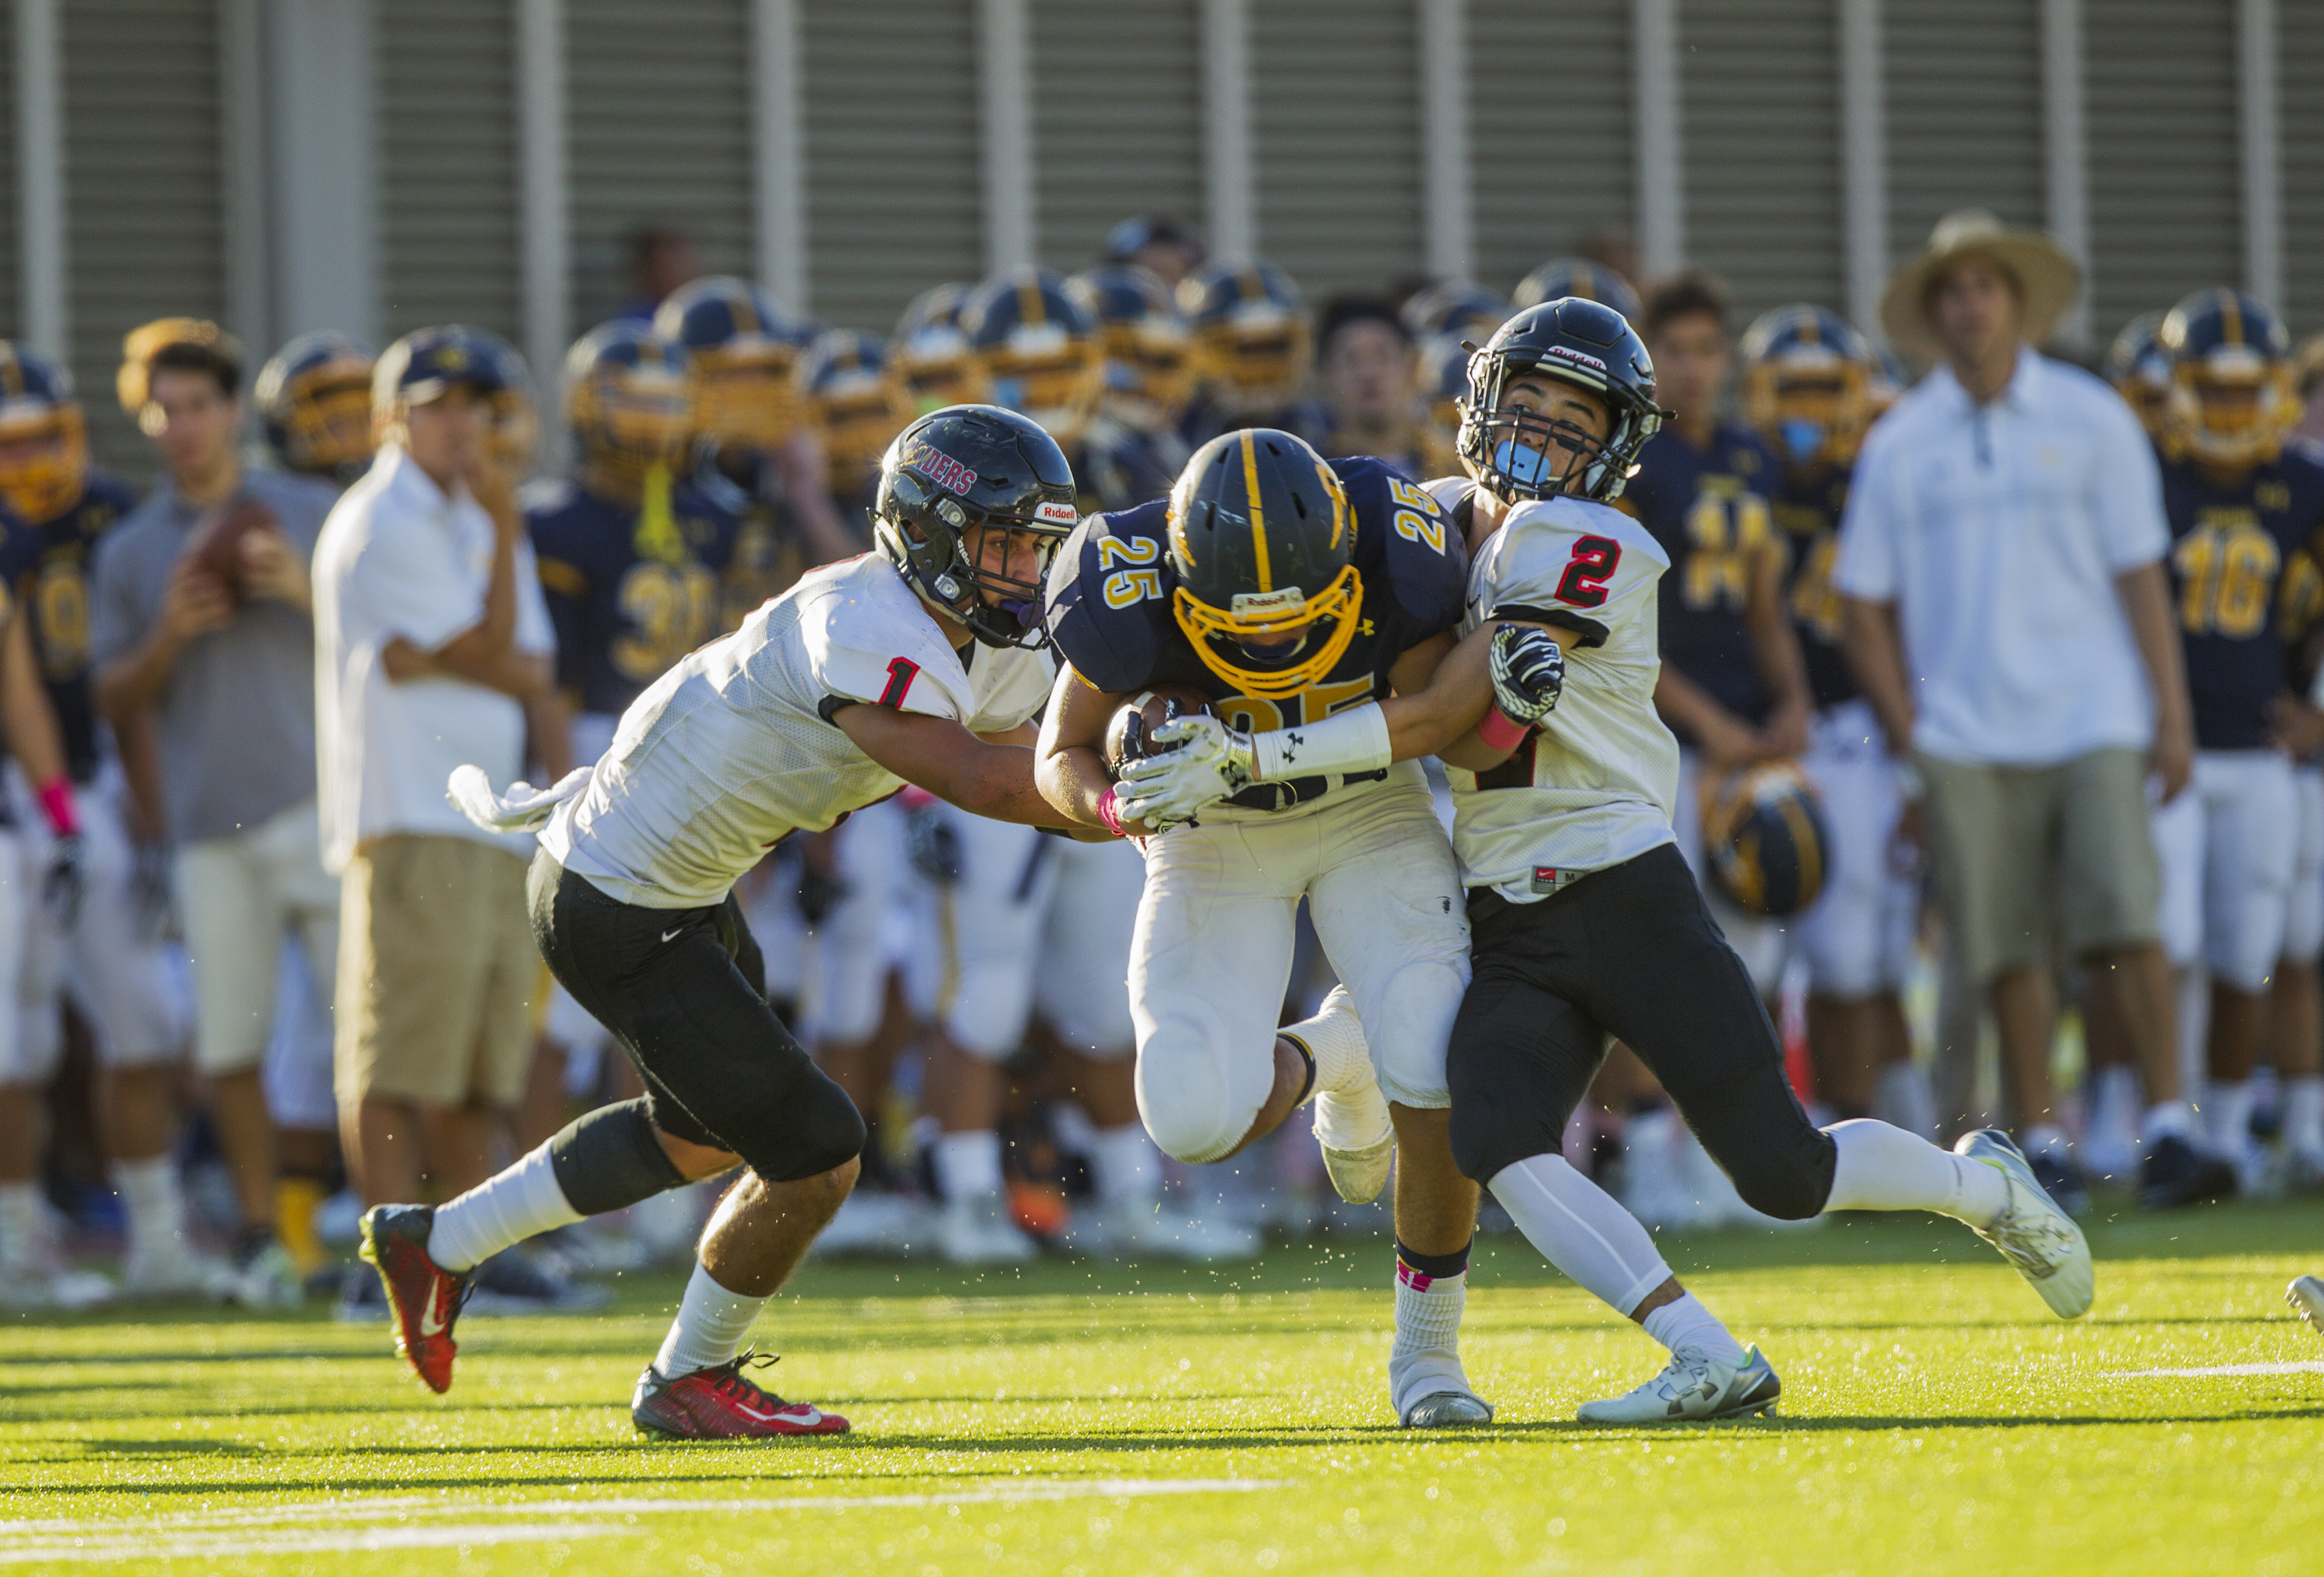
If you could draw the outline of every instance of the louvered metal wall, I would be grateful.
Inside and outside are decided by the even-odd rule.
[[[1468,16],[1469,114],[1476,269],[1480,282],[1505,291],[1538,263],[1568,254],[1594,229],[1632,224],[1634,187],[1629,8],[1624,0],[1579,0],[1552,8],[1533,0],[1471,0]]]
[[[428,324],[466,321],[514,340],[520,337],[517,142],[512,0],[395,0],[375,11],[379,130],[381,326],[386,338]]]
[[[1423,263],[1416,20],[1410,0],[1251,0],[1252,114],[1259,253],[1290,272],[1314,302],[1340,290],[1380,291],[1391,279],[1416,272]]]
[[[2166,308],[2187,292],[2205,286],[2242,284],[2236,20],[2234,0],[2084,0],[2092,272],[2091,330],[2100,345],[2139,311]],[[2319,106],[2286,100],[2287,115],[2314,115]]]
[[[13,8],[0,14],[0,337],[19,338],[23,329],[19,265],[19,211],[17,109],[14,14]]]
[[[612,315],[632,294],[629,241],[641,226],[675,223],[694,237],[707,272],[749,275],[754,271],[749,67],[752,59],[748,0],[567,0],[568,161],[573,252],[572,321],[576,334]]]
[[[1096,260],[1111,226],[1131,214],[1161,214],[1200,227],[1204,222],[1200,20],[1194,0],[1122,6],[1094,6],[1083,0],[1035,0],[1029,10],[1038,254],[1047,264],[1071,272]]]
[[[977,281],[983,273],[977,52],[973,0],[885,0],[874,6],[842,0],[801,0],[811,309],[825,323],[888,332],[913,295],[936,282]]]
[[[2281,43],[2278,100],[2282,112],[2283,190],[2285,304],[2293,333],[2303,336],[2324,331],[2324,4],[2280,5]]]
[[[225,315],[217,14],[214,7],[175,0],[76,0],[60,7],[63,53],[63,121],[72,359],[99,463],[143,478],[153,468],[145,445],[113,396],[124,333],[165,314],[218,318]]]
[[[2040,19],[2036,0],[1884,0],[1883,15],[1888,175],[1888,251],[1892,259],[1905,258],[1923,249],[1936,219],[1949,210],[1971,207],[1989,209],[2011,225],[2041,226],[2045,222],[2044,152]]]
[[[1678,30],[1686,252],[1692,260],[1722,277],[1734,292],[1739,322],[1773,305],[1801,299],[1837,306],[1844,298],[1836,16],[1831,0],[1681,0]]]

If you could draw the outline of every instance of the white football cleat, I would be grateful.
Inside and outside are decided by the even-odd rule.
[[[101,1306],[112,1301],[116,1292],[112,1281],[101,1274],[74,1268],[59,1254],[39,1252],[32,1261],[0,1263],[0,1308],[77,1312]]]
[[[1380,1090],[1351,998],[1344,986],[1334,986],[1314,1018],[1277,1031],[1306,1050],[1316,1065],[1313,1125],[1333,1188],[1343,1201],[1360,1205],[1376,1199],[1389,1180],[1395,1138],[1386,1099]]]
[[[913,1203],[899,1194],[873,1191],[852,1194],[810,1246],[810,1255],[881,1255],[904,1253],[911,1238],[908,1218],[913,1213]]]
[[[2320,1333],[2324,1333],[2324,1281],[2313,1275],[2302,1275],[2292,1280],[2287,1289],[2286,1301],[2310,1326]]]
[[[233,1269],[231,1284],[226,1295],[227,1301],[251,1310],[292,1310],[303,1305],[305,1295],[304,1283],[289,1254],[280,1242],[270,1241],[244,1265]]]
[[[1006,1200],[1000,1194],[956,1199],[947,1203],[936,1237],[938,1254],[950,1264],[972,1266],[1024,1263],[1034,1259],[1039,1251],[1033,1240],[1010,1219]]]
[[[1745,1348],[1745,1361],[1738,1367],[1692,1346],[1678,1349],[1660,1374],[1624,1396],[1585,1403],[1577,1411],[1579,1421],[1598,1425],[1638,1425],[1700,1422],[1766,1414],[1775,1408],[1782,1391],[1779,1379],[1756,1346]]]
[[[2053,1202],[2036,1178],[2024,1155],[2006,1133],[1988,1129],[1966,1133],[1954,1146],[1956,1154],[1997,1167],[2006,1180],[2007,1204],[1988,1224],[1973,1229],[2004,1255],[2059,1316],[2070,1319],[2085,1314],[2094,1299],[2094,1269],[2091,1253],[2081,1228]]]

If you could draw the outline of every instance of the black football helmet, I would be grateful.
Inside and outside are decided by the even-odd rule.
[[[1637,466],[1637,455],[1667,415],[1656,403],[1654,368],[1644,344],[1621,314],[1598,302],[1565,297],[1526,309],[1507,321],[1468,362],[1468,392],[1457,442],[1460,456],[1480,484],[1508,503],[1566,493],[1602,503],[1617,499]],[[1510,383],[1527,375],[1554,378],[1591,392],[1608,405],[1609,430],[1602,439],[1573,425],[1502,405]],[[1546,440],[1554,438],[1573,455],[1563,471],[1550,474]]]
[[[1038,421],[1017,412],[987,404],[947,407],[921,417],[898,436],[884,453],[874,512],[874,545],[924,596],[954,613],[987,646],[1038,649],[1047,642],[1041,617],[1043,579],[1056,550],[1079,523],[1076,484],[1062,450]],[[982,571],[968,538],[986,525],[1038,533],[1044,542],[1028,576]],[[997,606],[984,601],[986,592],[998,594]]]
[[[1356,525],[1342,482],[1323,457],[1303,439],[1279,429],[1233,430],[1213,439],[1193,454],[1172,489],[1167,506],[1168,557],[1176,579],[1173,614],[1204,665],[1242,694],[1264,698],[1294,696],[1322,679],[1345,652],[1357,630],[1362,586],[1352,559]]]

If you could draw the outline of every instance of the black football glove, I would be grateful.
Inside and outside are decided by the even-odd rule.
[[[59,835],[53,840],[42,885],[43,900],[55,924],[60,928],[70,928],[77,919],[84,893],[86,854],[83,837],[77,832]]]
[[[1512,722],[1529,726],[1536,725],[1555,708],[1565,681],[1565,665],[1561,647],[1546,632],[1536,627],[1503,623],[1496,629],[1489,644],[1489,668],[1496,706]]]

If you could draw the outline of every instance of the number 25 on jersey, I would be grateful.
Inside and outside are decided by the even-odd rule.
[[[1108,606],[1120,610],[1161,595],[1158,561],[1160,544],[1151,538],[1123,538],[1108,536],[1098,542],[1101,568],[1108,573],[1102,587]]]

